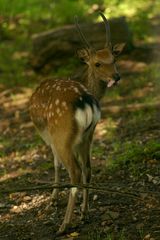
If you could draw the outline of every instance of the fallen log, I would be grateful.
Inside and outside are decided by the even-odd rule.
[[[62,58],[67,58],[68,56],[72,56],[75,52],[77,48],[83,47],[80,37],[74,25],[65,26],[60,28],[53,29],[49,31],[43,32],[32,36],[33,46],[31,57],[31,64],[35,69],[39,69],[43,67],[46,63],[51,62],[57,61]],[[113,44],[117,43],[126,42],[126,50],[130,49],[133,45],[132,40],[132,35],[130,31],[127,23],[124,16],[119,18],[110,19],[111,36]],[[93,46],[97,49],[103,48],[105,43],[105,31],[104,22],[99,23],[81,24],[80,27],[85,35],[86,38],[90,43]]]

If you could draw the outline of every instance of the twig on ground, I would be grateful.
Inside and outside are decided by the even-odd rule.
[[[134,192],[130,192],[125,190],[121,190],[109,189],[105,187],[100,186],[84,185],[74,185],[68,184],[58,185],[44,184],[46,185],[42,185],[27,187],[11,189],[5,189],[0,190],[0,193],[6,194],[10,193],[19,192],[30,191],[39,190],[43,190],[47,189],[51,190],[54,188],[58,188],[60,189],[76,187],[80,189],[86,188],[92,190],[104,192],[106,192],[110,194],[114,194],[123,195],[128,197],[135,198],[141,200],[142,200],[142,197],[139,195],[144,193],[151,194],[159,194],[156,192],[140,192],[136,190]]]

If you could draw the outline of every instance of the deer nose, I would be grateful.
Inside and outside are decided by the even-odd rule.
[[[113,74],[113,77],[115,81],[119,81],[120,79],[120,75],[118,73],[114,73],[116,74]]]

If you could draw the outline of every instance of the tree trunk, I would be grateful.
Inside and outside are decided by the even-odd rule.
[[[54,62],[55,61],[59,62],[60,58],[66,58],[73,55],[77,48],[84,47],[78,32],[74,25],[65,26],[48,31],[38,34],[32,35],[33,44],[33,48],[31,58],[31,62],[32,66],[36,69],[40,69],[47,63],[50,61]],[[124,17],[119,17],[121,18],[110,19],[111,36],[112,44],[124,42],[126,43],[126,50],[130,49],[133,46],[132,41],[132,35],[129,29]],[[103,48],[105,44],[105,36],[106,36],[104,24],[103,22],[99,23],[85,24],[80,25],[80,27],[85,36],[87,40],[91,45],[97,49]]]

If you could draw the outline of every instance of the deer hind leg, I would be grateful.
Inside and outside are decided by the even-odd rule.
[[[70,224],[72,217],[74,209],[76,198],[76,196],[78,191],[77,187],[74,187],[70,189],[69,197],[66,211],[64,219],[62,224],[59,229],[58,233],[63,233],[67,228]],[[66,164],[67,172],[68,170],[71,182],[72,185],[76,185],[80,184],[81,176],[81,169],[74,155],[73,155],[68,158],[68,164]],[[66,160],[66,155],[65,157],[65,162]]]
[[[60,182],[60,164],[57,154],[54,153],[54,162],[55,178],[54,185],[57,186],[58,186],[58,185]],[[58,188],[54,188],[52,192],[51,199],[52,197],[52,201],[55,201],[55,204],[57,202],[58,198],[59,189]]]
[[[80,148],[79,155],[80,160],[82,167],[82,180],[84,185],[88,185],[90,183],[91,177],[91,166],[90,162],[91,154],[91,146],[93,133],[91,132],[88,138],[84,139],[83,143]],[[83,201],[81,207],[81,220],[86,219],[89,207],[89,190],[88,188],[84,188],[83,191]]]
[[[86,163],[82,166],[82,177],[83,183],[84,185],[88,185],[90,183],[91,177],[91,170],[90,161],[90,157],[89,156],[85,158],[88,158]],[[87,213],[88,213],[89,205],[89,190],[88,188],[84,188],[83,191],[83,200],[81,208],[81,220],[86,219]]]
[[[88,185],[90,182],[91,178],[91,174],[90,157],[90,149],[87,150],[89,151],[84,151],[84,149],[82,154],[82,152],[80,153],[82,160],[82,180],[84,185]],[[89,206],[88,200],[89,196],[89,189],[87,188],[83,188],[83,201],[81,207],[81,218],[82,220],[86,218],[88,212]]]
[[[60,180],[60,163],[58,155],[53,144],[51,144],[51,148],[54,156],[54,165],[55,177],[54,184],[55,186],[59,184]],[[52,193],[51,197],[52,201],[56,203],[58,199],[59,188],[58,190],[58,188],[54,188],[52,192]]]

